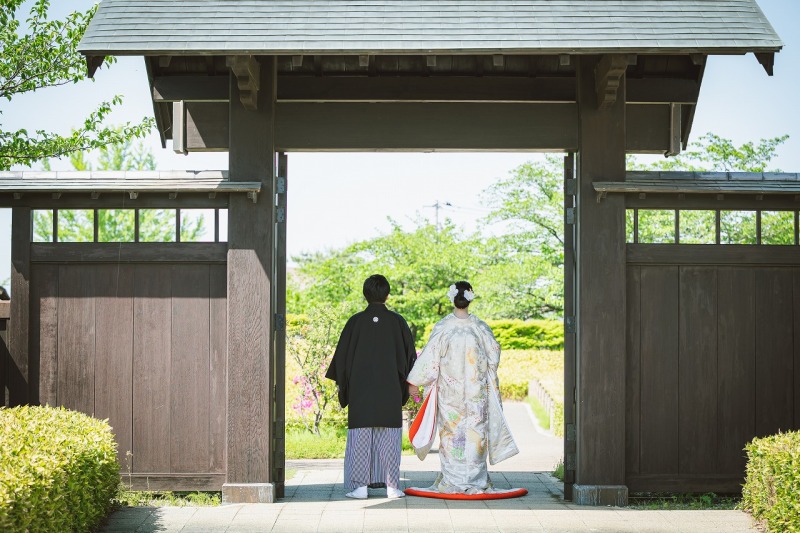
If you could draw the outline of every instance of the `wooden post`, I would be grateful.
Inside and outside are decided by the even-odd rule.
[[[13,406],[26,404],[30,402],[32,386],[38,387],[38,383],[33,384],[29,383],[30,357],[29,343],[30,299],[30,249],[32,238],[32,213],[29,207],[12,208],[11,255],[11,293],[13,297],[11,301],[8,338],[10,357],[7,359],[3,374],[7,393],[6,406]]]
[[[287,153],[279,153],[278,157],[275,189],[276,195],[275,254],[275,276],[274,280],[275,322],[274,379],[274,390],[273,441],[274,445],[273,458],[273,476],[276,498],[284,498],[285,472],[285,396],[286,318],[286,266],[287,260],[286,251],[288,170]]]
[[[610,103],[606,94],[603,102],[599,102],[596,87],[596,76],[605,75],[601,58],[594,56],[580,56],[577,75],[579,122],[577,244],[577,344],[577,461],[573,498],[576,503],[588,505],[627,505],[627,489],[625,482],[625,387],[626,311],[625,208],[624,195],[611,195],[598,203],[592,185],[593,180],[625,181],[625,75],[618,72],[612,74],[620,76],[616,98]]]
[[[576,380],[576,296],[575,292],[576,281],[575,244],[576,212],[575,203],[577,192],[577,181],[575,177],[575,156],[571,153],[564,157],[564,421],[564,498],[571,501],[573,497],[573,487],[575,479],[576,445],[576,409],[575,402]]]
[[[273,188],[275,155],[274,140],[276,62],[274,57],[263,57],[259,59],[257,108],[253,109],[254,94],[247,88],[247,98],[242,98],[238,74],[232,71],[230,81],[230,135],[229,168],[231,181],[261,181],[262,190],[255,200],[241,195],[231,195],[229,207],[228,266],[228,307],[227,478],[223,488],[224,503],[245,502],[273,502],[276,495],[271,477],[271,436],[273,385],[271,373],[273,349],[273,327],[274,195]]]

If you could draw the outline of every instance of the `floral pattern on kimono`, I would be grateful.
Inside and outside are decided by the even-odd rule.
[[[441,464],[441,473],[432,488],[444,492],[480,493],[492,489],[486,463],[494,464],[519,453],[502,412],[497,371],[500,360],[500,347],[488,325],[473,315],[463,318],[450,314],[435,325],[428,343],[420,355],[407,379],[409,383],[420,386],[428,386],[436,382],[438,411],[436,421],[440,439],[439,457]]]

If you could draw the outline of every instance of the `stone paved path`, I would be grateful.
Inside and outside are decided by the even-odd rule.
[[[342,460],[292,461],[286,465],[297,472],[286,484],[286,498],[275,504],[253,504],[198,508],[126,508],[114,513],[101,532],[312,532],[316,533],[331,532],[483,533],[492,532],[559,533],[578,532],[683,533],[733,533],[753,531],[749,516],[739,511],[647,511],[618,508],[593,508],[577,506],[563,501],[562,485],[548,474],[562,454],[561,440],[545,434],[536,428],[525,404],[508,402],[505,407],[506,415],[521,451],[519,455],[491,468],[493,482],[499,487],[526,487],[530,494],[520,499],[464,502],[408,497],[398,500],[385,499],[385,490],[370,490],[369,500],[349,500],[342,495]],[[427,486],[432,482],[439,467],[437,454],[433,453],[422,463],[415,456],[404,456],[401,465],[404,486]]]

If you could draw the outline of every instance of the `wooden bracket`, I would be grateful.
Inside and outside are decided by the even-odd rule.
[[[19,200],[23,197],[23,193],[17,192],[13,192],[12,195],[14,200]]]
[[[62,194],[61,192],[54,192],[50,195],[53,200],[57,200],[61,198]]]
[[[675,156],[681,154],[682,142],[682,113],[681,104],[675,103],[670,103],[670,127],[669,148],[665,153],[665,157]]]
[[[90,197],[92,200],[96,200],[100,198],[100,193],[98,192],[92,192],[90,193]]]
[[[597,105],[598,109],[605,109],[616,103],[619,86],[628,66],[636,63],[636,55],[620,54],[607,54],[602,56],[599,62],[595,68],[595,86],[597,97]]]
[[[598,204],[601,203],[601,200],[606,198],[608,193],[606,192],[608,191],[597,191],[596,194],[596,200]]]
[[[87,69],[88,77],[92,79],[96,71],[103,63],[105,59],[105,56],[86,56]]]
[[[303,61],[303,55],[293,55],[291,60],[293,69],[302,67]]]
[[[228,56],[226,59],[226,64],[237,78],[237,82],[240,93],[240,100],[244,107],[249,110],[257,110],[257,97],[260,86],[260,64],[254,56]]]
[[[770,52],[766,53],[755,53],[756,58],[763,67],[769,76],[773,76],[774,72],[774,53]]]
[[[168,198],[171,200],[175,200],[177,197],[177,192],[171,192],[169,193],[168,194]]]
[[[430,56],[426,56],[426,65],[428,68],[432,68],[436,66],[436,64],[437,60],[435,55],[428,55]]]
[[[571,58],[570,55],[566,54],[560,54],[559,57],[559,65],[562,66],[569,66],[571,62]]]
[[[129,198],[132,200],[134,200],[138,198],[138,192],[130,191],[129,192]]]
[[[158,63],[159,67],[163,68],[167,68],[170,64],[172,59],[172,56],[168,55],[163,55],[165,56],[158,56]]]
[[[247,192],[247,195],[248,199],[251,199],[253,203],[257,203],[258,192],[252,191],[251,192]]]
[[[504,65],[504,59],[503,55],[499,54],[494,54],[492,57],[492,63],[494,68],[502,68]]]

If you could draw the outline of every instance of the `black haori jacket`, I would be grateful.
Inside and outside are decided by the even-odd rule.
[[[349,319],[342,332],[332,361],[325,376],[337,382],[339,393],[339,400],[342,407],[349,406],[348,417],[348,428],[379,427],[398,428],[402,426],[402,407],[409,397],[406,379],[416,359],[416,352],[411,332],[404,318],[397,313],[388,310],[384,304],[369,304],[365,310],[354,315]]]

